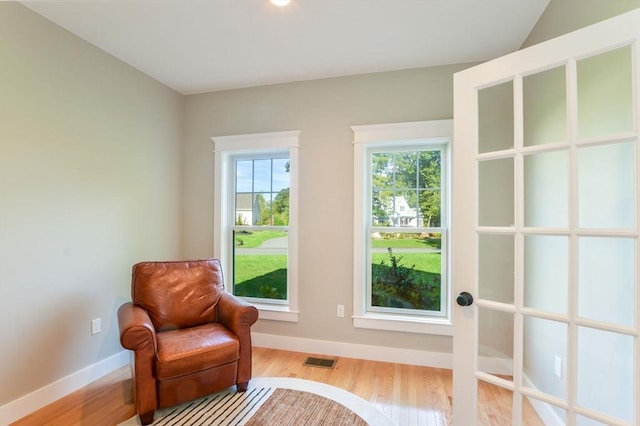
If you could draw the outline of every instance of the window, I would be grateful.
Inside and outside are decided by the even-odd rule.
[[[225,284],[228,290],[256,305],[261,310],[261,318],[288,321],[297,321],[297,239],[296,219],[297,203],[297,156],[299,131],[220,137],[214,137],[216,163],[214,256],[221,258],[225,272]]]
[[[449,152],[452,130],[452,120],[365,126],[353,126],[355,162],[354,257],[354,323],[355,327],[450,335],[450,290],[448,269],[449,237]]]

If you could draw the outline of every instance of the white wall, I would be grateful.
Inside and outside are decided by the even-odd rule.
[[[115,314],[118,306],[130,297],[131,264],[140,260],[179,257],[181,252],[181,148],[182,98],[174,92],[16,3],[0,2],[0,349],[0,406],[121,351]],[[102,317],[102,334],[90,335],[90,319]]]

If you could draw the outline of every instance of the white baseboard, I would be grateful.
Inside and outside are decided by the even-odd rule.
[[[337,356],[376,361],[449,369],[453,369],[453,358],[452,353],[444,352],[434,352],[411,349],[405,349],[330,341],[258,333],[252,332],[252,341],[254,346],[330,356]],[[512,374],[512,360],[503,358],[497,358],[485,356],[480,356],[477,360],[483,371],[493,374]]]
[[[252,337],[253,346],[330,356],[336,356],[360,359],[441,368],[452,369],[452,353],[434,352],[358,344],[330,341],[275,335],[253,332]]]
[[[34,391],[4,405],[0,406],[0,426],[5,426],[59,399],[80,388],[129,363],[129,352],[124,350],[107,358]]]

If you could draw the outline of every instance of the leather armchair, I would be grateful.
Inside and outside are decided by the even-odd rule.
[[[151,423],[156,409],[174,405],[234,386],[241,392],[246,390],[251,377],[251,339],[250,328],[258,319],[257,309],[224,290],[222,269],[218,259],[172,262],[141,262],[132,267],[132,301],[121,306],[118,311],[118,318],[121,344],[124,348],[134,351],[132,370],[136,410],[143,425]]]

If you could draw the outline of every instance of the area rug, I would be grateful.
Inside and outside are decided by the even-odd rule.
[[[350,425],[394,426],[393,420],[363,399],[345,390],[319,382],[294,378],[264,378],[258,377],[251,380],[248,390],[243,393],[227,390],[173,407],[156,411],[153,426],[256,426],[267,425],[290,426]],[[131,426],[139,424],[137,415],[119,426]]]

